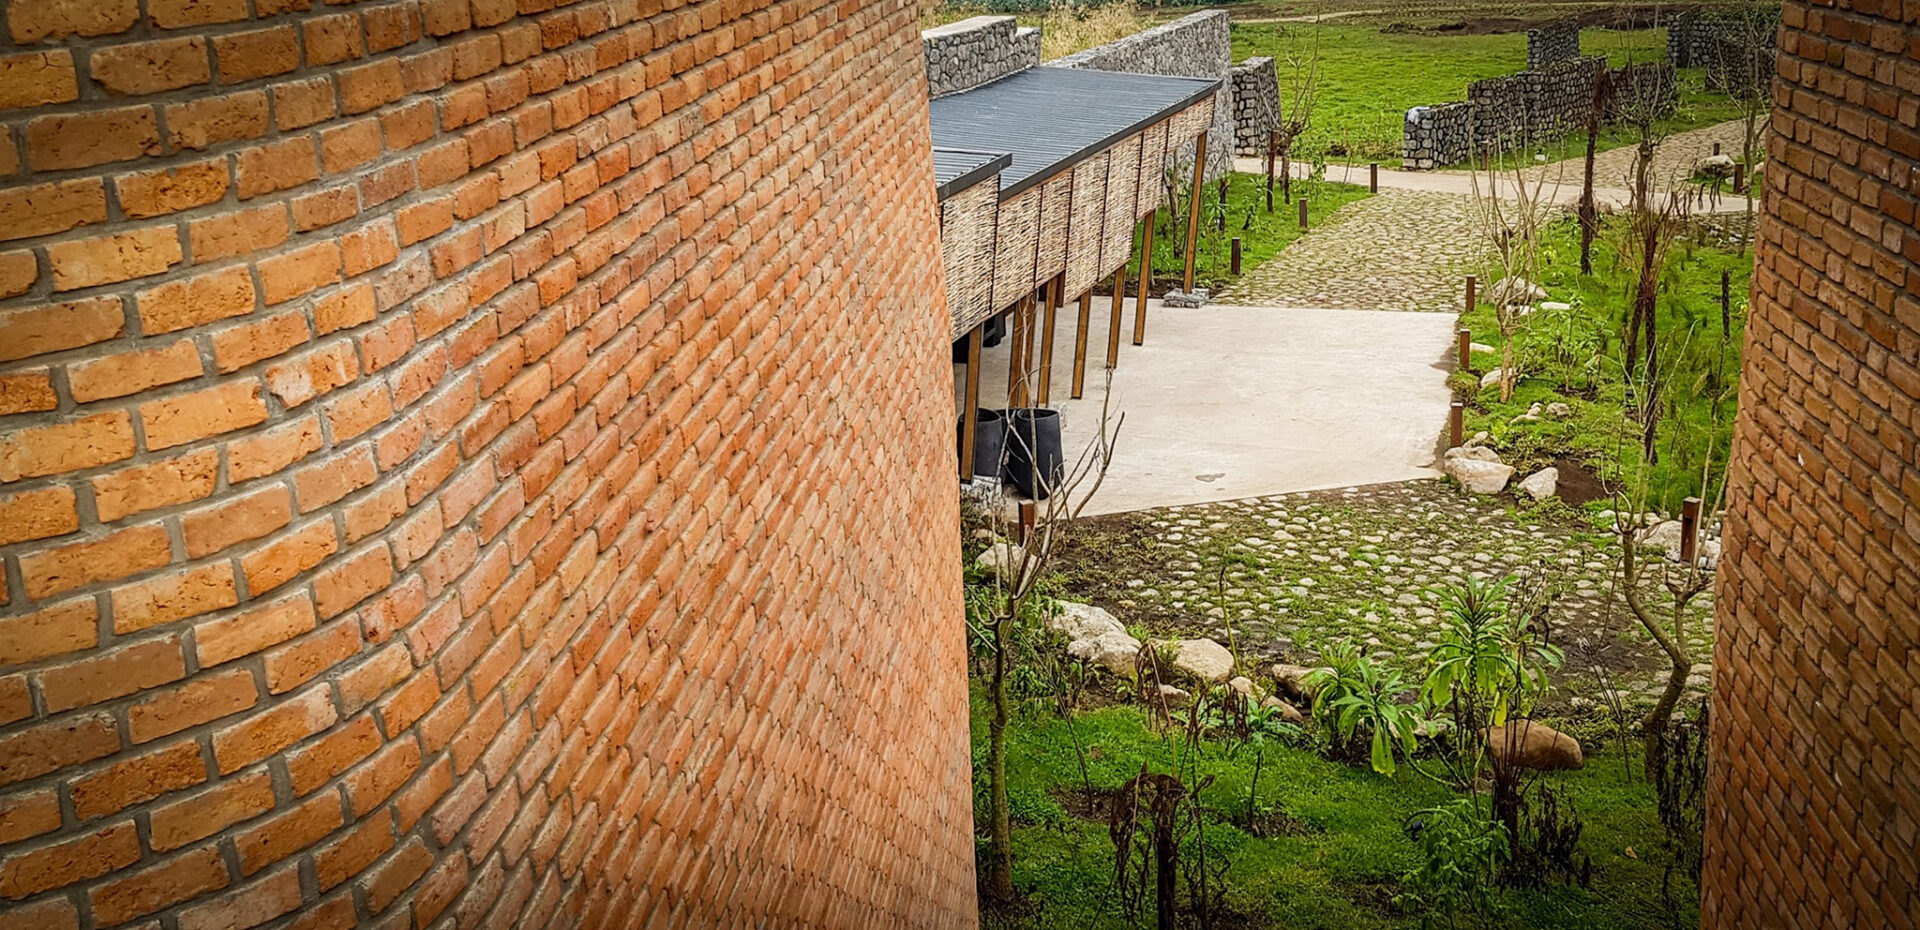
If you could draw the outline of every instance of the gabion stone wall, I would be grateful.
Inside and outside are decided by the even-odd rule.
[[[1208,160],[1206,177],[1211,180],[1231,171],[1235,139],[1231,46],[1229,14],[1221,9],[1201,12],[1046,64],[1052,66],[1159,75],[1216,79],[1222,82],[1215,101],[1213,126],[1208,134]],[[1189,146],[1182,153],[1169,159],[1173,166],[1185,165],[1191,171],[1193,147]]]
[[[1552,65],[1579,58],[1581,50],[1580,28],[1577,21],[1565,20],[1527,31],[1527,70],[1537,70]]]
[[[912,5],[841,1],[435,0],[345,4],[281,0],[14,0],[0,49],[0,928],[972,927],[976,916],[948,334],[921,52]]]
[[[1771,41],[1761,44],[1751,43],[1744,37],[1738,39],[1722,36],[1710,41],[1710,50],[1705,59],[1705,87],[1735,96],[1755,100],[1767,97],[1775,72],[1775,47]]]
[[[1039,64],[1041,56],[1040,31],[1035,28],[1019,28],[1013,16],[979,16],[923,31],[921,35],[931,96],[940,96],[970,89]]]
[[[1473,106],[1475,145],[1505,150],[1554,139],[1575,128],[1585,128],[1593,112],[1596,78],[1606,65],[1603,57],[1588,57],[1473,83],[1467,93]]]
[[[1403,144],[1403,167],[1407,170],[1430,170],[1467,161],[1473,153],[1473,103],[1463,101],[1431,106],[1410,108],[1405,117]]]
[[[1667,59],[1670,64],[1680,68],[1709,66],[1718,54],[1717,44],[1724,41],[1749,49],[1773,49],[1781,24],[1780,9],[1771,9],[1757,9],[1745,14],[1720,11],[1687,11],[1674,15],[1668,23]]]
[[[1920,5],[1861,0],[1785,4],[1739,407],[1730,467],[1724,557],[1720,565],[1702,910],[1704,930],[1855,928],[1910,930],[1920,923],[1920,214],[1919,47]]]
[[[1271,132],[1280,125],[1281,106],[1275,61],[1270,57],[1252,58],[1233,68],[1231,74],[1233,93],[1233,119],[1235,130],[1235,153],[1244,156],[1265,156],[1269,145]]]

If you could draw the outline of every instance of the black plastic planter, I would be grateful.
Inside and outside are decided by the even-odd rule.
[[[1057,410],[1029,407],[1006,410],[1007,476],[1024,495],[1036,499],[1045,499],[1065,479],[1060,416]]]
[[[972,471],[975,476],[998,480],[1001,476],[1006,434],[1006,423],[1002,410],[981,408],[976,411],[977,415]],[[964,430],[964,414],[957,425]]]

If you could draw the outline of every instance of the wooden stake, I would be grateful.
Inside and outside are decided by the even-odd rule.
[[[1240,276],[1242,272],[1242,256],[1243,242],[1241,237],[1232,237],[1231,242],[1231,274],[1236,277]]]
[[[1055,278],[1045,289],[1044,318],[1041,334],[1039,387],[1038,392],[1038,406],[1047,406],[1050,400],[1051,374],[1057,311],[1062,301],[1064,286],[1064,275]]]
[[[1309,225],[1309,199],[1303,196],[1298,202],[1299,212],[1299,227],[1302,232],[1308,231]]]
[[[1144,272],[1140,278],[1138,293],[1135,306],[1134,326],[1132,342],[1135,346],[1143,345],[1146,332],[1146,310],[1152,276],[1151,264],[1155,226],[1154,215],[1149,215],[1145,236],[1142,261]]]
[[[1746,181],[1746,165],[1743,163],[1736,163],[1734,167],[1733,187],[1735,192],[1744,194],[1747,188]]]
[[[959,471],[961,481],[971,482],[975,476],[973,465],[978,419],[982,345],[981,327],[976,327],[967,335],[967,355],[965,365]]]
[[[1449,420],[1450,448],[1456,448],[1464,445],[1464,404],[1460,402],[1453,402],[1450,407]]]
[[[1471,312],[1477,305],[1476,299],[1477,277],[1473,275],[1466,276],[1465,295],[1465,312]]]
[[[1188,293],[1193,292],[1195,275],[1200,215],[1200,205],[1203,194],[1208,137],[1203,133],[1197,140],[1189,209],[1185,271],[1183,290]]]
[[[1037,507],[1036,502],[1029,500],[1022,500],[1018,506],[1018,542],[1024,546],[1031,538],[1037,523]]]
[[[1106,367],[1111,370],[1116,367],[1119,353],[1126,288],[1126,263],[1115,272],[1113,280]]]
[[[1093,294],[1091,289],[1080,297],[1076,340],[1072,376],[1071,399],[1080,399],[1084,391],[1084,377]]]
[[[1379,164],[1375,162],[1370,164],[1369,169],[1369,184],[1371,193],[1378,193],[1379,189]]]
[[[1689,565],[1695,564],[1697,552],[1697,541],[1702,500],[1696,497],[1689,497],[1683,501],[1681,520],[1681,561]]]
[[[1464,370],[1471,367],[1471,331],[1466,328],[1458,328],[1457,332],[1458,342],[1458,368]]]
[[[1278,142],[1278,132],[1270,132],[1268,143],[1266,166],[1266,209],[1270,214],[1274,212],[1274,196],[1276,161]]]
[[[1013,309],[1012,344],[1010,351],[1008,377],[1008,407],[1028,407],[1028,372],[1032,322],[1032,295],[1020,298]]]

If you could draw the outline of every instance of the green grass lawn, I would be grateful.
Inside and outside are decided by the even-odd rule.
[[[1499,402],[1497,386],[1472,390],[1467,432],[1490,431],[1494,447],[1524,474],[1565,453],[1589,463],[1604,480],[1639,472],[1642,448],[1620,416],[1626,395],[1621,376],[1622,331],[1638,273],[1619,258],[1623,218],[1609,218],[1594,250],[1594,275],[1579,274],[1577,224],[1569,217],[1551,225],[1542,246],[1539,282],[1555,301],[1572,304],[1570,311],[1542,311],[1529,317],[1513,339],[1524,377],[1510,402]],[[1662,354],[1678,371],[1665,393],[1673,407],[1658,428],[1659,459],[1648,472],[1653,506],[1671,513],[1685,497],[1698,495],[1711,502],[1723,478],[1753,262],[1752,252],[1695,240],[1675,244],[1659,284],[1658,327]],[[1478,343],[1502,347],[1493,307],[1482,304],[1460,318]],[[1569,420],[1511,424],[1534,403],[1569,402],[1576,415]],[[1720,298],[1722,271],[1730,274],[1730,334],[1723,337]],[[1475,372],[1498,368],[1498,354],[1474,359]],[[1702,494],[1702,464],[1712,449],[1711,486]],[[1717,425],[1712,394],[1722,396]]]
[[[1236,280],[1231,272],[1231,238],[1242,238],[1242,274],[1248,273],[1304,235],[1309,236],[1339,208],[1371,196],[1366,185],[1307,180],[1294,182],[1294,195],[1309,200],[1309,231],[1301,232],[1297,204],[1287,204],[1276,187],[1273,213],[1266,212],[1265,177],[1245,174],[1229,174],[1226,200],[1222,206],[1219,181],[1206,184],[1202,200],[1202,222],[1196,256],[1196,286],[1217,290]],[[1188,219],[1183,200],[1177,212],[1161,210],[1154,245],[1156,293],[1180,285]],[[1137,283],[1139,264],[1137,257],[1128,269],[1128,281]],[[1135,255],[1139,254],[1140,244],[1136,236]]]
[[[1274,57],[1281,76],[1283,106],[1292,104],[1290,85],[1305,77],[1305,64],[1318,54],[1318,77],[1313,124],[1301,142],[1303,152],[1330,152],[1360,161],[1377,161],[1397,167],[1401,154],[1404,114],[1410,107],[1464,100],[1469,85],[1478,80],[1520,72],[1526,67],[1526,38],[1523,32],[1477,35],[1437,35],[1386,31],[1372,25],[1252,23],[1232,26],[1234,60],[1264,55]],[[1738,118],[1737,108],[1722,96],[1707,92],[1698,68],[1681,74],[1681,106],[1664,128],[1680,132]],[[1589,28],[1581,35],[1585,54],[1606,54],[1615,64],[1656,59],[1664,54],[1665,30],[1624,31]],[[1541,148],[1552,157],[1572,157],[1584,150],[1583,134]],[[1603,134],[1602,148],[1613,148],[1632,140],[1625,129],[1612,129]]]
[[[1253,836],[1241,828],[1254,764],[1251,750],[1231,755],[1218,743],[1207,743],[1198,752],[1198,772],[1216,779],[1202,794],[1209,858],[1227,864],[1225,905],[1241,919],[1216,926],[1310,930],[1419,927],[1421,917],[1394,904],[1402,875],[1417,865],[1418,849],[1402,828],[1409,814],[1449,799],[1452,791],[1404,770],[1392,779],[1325,759],[1302,748],[1269,748],[1259,783],[1259,803],[1292,819],[1290,835]],[[1585,824],[1580,848],[1595,862],[1591,889],[1565,884],[1499,889],[1494,926],[1539,930],[1652,930],[1674,926],[1673,917],[1696,924],[1693,888],[1683,875],[1676,880],[1681,913],[1674,915],[1661,896],[1661,876],[1667,862],[1652,789],[1641,777],[1638,756],[1623,762],[1616,749],[1575,771],[1543,775],[1568,795]],[[1014,819],[1014,879],[1041,907],[1027,926],[1050,928],[1126,928],[1113,888],[1113,849],[1104,812],[1083,809],[1078,817],[1060,802],[1082,785],[1074,742],[1063,719],[1042,711],[1016,719],[1009,736],[1009,793]],[[1135,706],[1116,706],[1076,715],[1074,726],[1088,755],[1088,774],[1094,790],[1110,793],[1149,765],[1156,772],[1175,772],[1181,735],[1157,732]],[[976,699],[974,727],[976,771],[985,755],[985,706]],[[976,781],[976,794],[984,795],[984,777]]]

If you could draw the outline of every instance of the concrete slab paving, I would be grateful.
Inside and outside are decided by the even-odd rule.
[[[1445,382],[1452,363],[1453,315],[1239,306],[1172,309],[1150,300],[1146,345],[1130,345],[1134,300],[1127,300],[1119,366],[1113,373],[1111,419],[1124,415],[1112,467],[1085,513],[1110,513],[1438,476],[1435,458],[1451,398]],[[1078,306],[1062,308],[1055,334],[1052,405],[1061,410],[1066,456],[1070,462],[1096,438],[1107,385],[1104,363],[1110,299],[1096,299],[1091,321],[1085,397],[1068,400]],[[1011,337],[984,353],[981,406],[1004,407]]]

